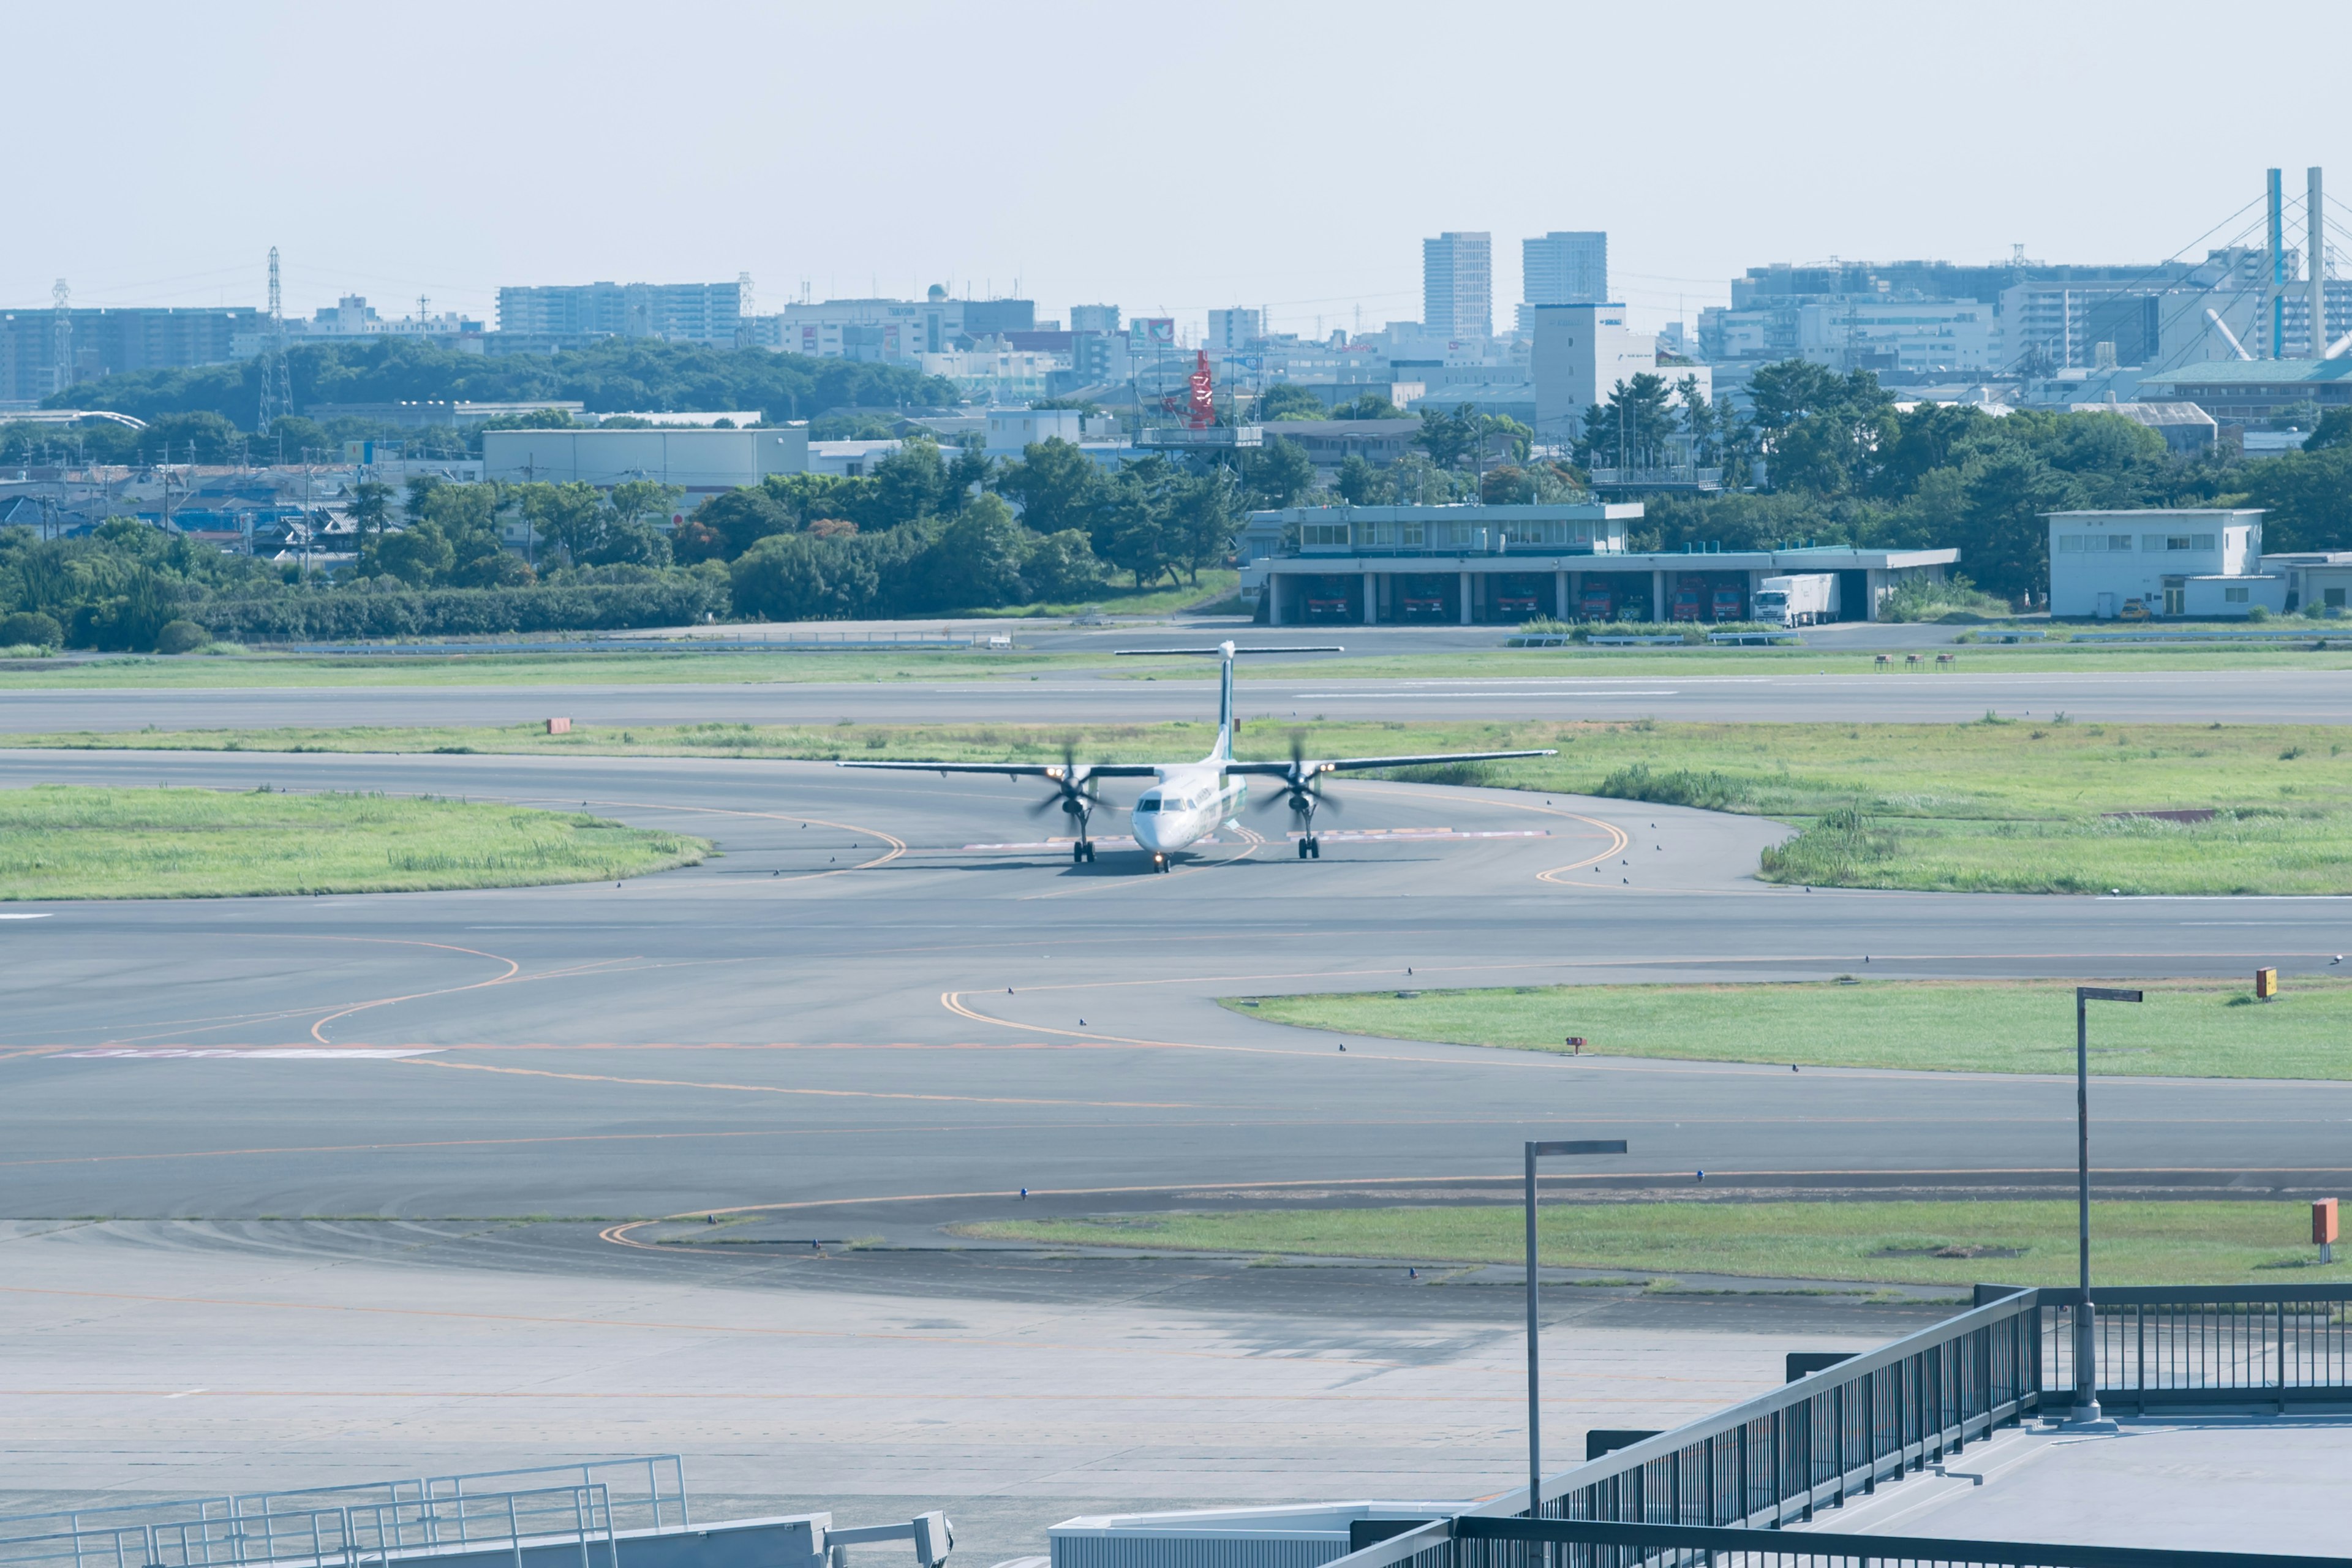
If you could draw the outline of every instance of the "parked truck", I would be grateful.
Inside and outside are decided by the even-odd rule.
[[[1836,619],[1840,613],[1839,577],[1834,574],[1809,574],[1765,577],[1752,595],[1750,616],[1756,621],[1791,627],[1814,625]]]

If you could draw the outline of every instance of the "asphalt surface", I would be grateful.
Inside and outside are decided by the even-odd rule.
[[[1661,720],[1716,721],[1967,722],[1987,714],[2105,721],[2352,722],[2352,670],[2280,666],[2223,670],[1983,670],[1814,674],[1784,664],[1684,675],[1360,679],[1320,678],[1291,662],[1244,669],[1236,697],[1244,720]],[[556,714],[597,726],[701,723],[1160,722],[1214,715],[1215,679],[1172,668],[1148,679],[1076,670],[1013,679],[877,682],[785,681],[698,685],[400,686],[317,689],[22,690],[0,694],[0,734],[159,729],[488,726],[530,723]]]
[[[650,1215],[788,1204],[827,1235],[936,1238],[942,1222],[1049,1203],[1087,1209],[1199,1202],[1199,1193],[1507,1176],[1526,1137],[1626,1138],[1630,1152],[1579,1164],[1591,1180],[1679,1188],[1703,1167],[1718,1185],[2049,1185],[2073,1170],[2071,1081],[1551,1058],[1291,1031],[1216,1006],[1213,997],[1321,989],[1869,974],[2143,976],[2314,970],[2352,946],[2352,903],[2331,900],[2105,900],[1823,892],[1763,887],[1747,876],[1775,824],[1639,805],[1372,783],[1345,785],[1348,814],[1327,826],[1546,834],[1416,844],[1335,843],[1304,864],[1280,842],[1281,815],[1248,819],[1271,846],[1229,832],[1169,877],[1140,876],[1131,852],[1076,868],[1059,852],[965,848],[1043,838],[1031,789],[1001,781],[855,773],[815,764],[688,760],[15,753],[0,759],[0,786],[63,781],[415,791],[579,807],[715,837],[722,858],[625,885],[365,897],[9,907],[0,925],[0,1202],[6,1216]],[[2352,1085],[2106,1079],[2094,1089],[2104,1185],[2334,1189],[2351,1167]],[[184,1055],[292,1047],[321,1056]]]

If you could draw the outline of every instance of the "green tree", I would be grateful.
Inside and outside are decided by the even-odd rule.
[[[446,535],[436,524],[427,520],[411,523],[404,531],[386,534],[376,543],[373,561],[377,567],[413,587],[429,586],[453,565],[456,554]]]
[[[1155,454],[1124,466],[1109,484],[1109,503],[1101,510],[1102,521],[1093,542],[1097,554],[1119,570],[1132,574],[1137,589],[1171,574],[1179,548],[1171,535],[1171,512],[1179,474],[1165,458]]]
[[[1087,534],[1075,528],[1049,534],[1033,535],[1034,542],[1021,570],[1027,600],[1046,603],[1080,601],[1102,588],[1104,573],[1101,563],[1096,557]]]
[[[1464,403],[1450,414],[1429,408],[1421,412],[1423,426],[1412,439],[1427,452],[1431,459],[1439,468],[1454,469],[1474,464],[1481,445],[1482,431],[1474,405]]]
[[[373,479],[363,479],[354,484],[347,510],[355,527],[358,549],[363,562],[372,560],[373,544],[383,533],[390,521],[393,489],[391,486]]]
[[[948,474],[937,442],[925,438],[909,438],[898,451],[873,466],[877,516],[858,519],[862,526],[894,528],[919,518],[934,515],[950,490]]]
[[[1317,475],[1313,460],[1302,443],[1269,434],[1260,447],[1245,455],[1243,472],[1250,506],[1276,509],[1297,505],[1316,488]]]
[[[1169,490],[1165,542],[1173,565],[1181,565],[1190,581],[1197,584],[1200,570],[1223,564],[1232,551],[1240,521],[1236,483],[1228,470],[1217,468],[1202,474],[1180,476]]]
[[[698,549],[702,532],[707,532],[719,542],[716,557],[730,561],[741,556],[761,539],[797,531],[801,523],[795,510],[774,491],[763,486],[733,490],[709,498],[697,510],[685,527],[698,531],[694,537]]]
[[[2315,452],[2308,447],[2249,464],[2247,505],[2264,508],[2263,544],[2266,551],[2352,550],[2352,444],[2334,443]]]
[[[519,500],[523,514],[534,523],[541,542],[562,551],[572,563],[582,562],[602,543],[609,515],[595,488],[583,481],[571,481],[556,484],[541,481],[520,486]]]
[[[1051,534],[1076,528],[1095,534],[1101,526],[1108,489],[1100,468],[1076,446],[1057,437],[1025,447],[1021,459],[1003,466],[993,478],[995,489],[1020,505],[1022,523],[1038,533]]]
[[[1296,384],[1281,383],[1271,387],[1258,396],[1251,416],[1255,423],[1270,423],[1286,420],[1322,420],[1330,416],[1322,400],[1310,389]]]
[[[1617,382],[1605,404],[1589,406],[1576,447],[1579,461],[1589,467],[1653,468],[1666,466],[1670,440],[1683,433],[1683,420],[1674,404],[1672,389],[1662,376],[1638,372],[1630,382]]]
[[[1388,483],[1380,471],[1359,453],[1350,452],[1343,460],[1335,479],[1334,489],[1342,500],[1351,505],[1381,504],[1390,494]]]
[[[1367,392],[1349,401],[1339,405],[1330,410],[1328,417],[1335,419],[1355,420],[1374,419],[1402,419],[1412,416],[1379,393]]]
[[[1001,498],[985,494],[975,499],[944,524],[922,563],[929,580],[928,599],[949,607],[987,607],[1021,603],[1026,593],[1022,573],[1031,537]]]

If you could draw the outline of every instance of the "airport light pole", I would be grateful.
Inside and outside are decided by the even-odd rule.
[[[2087,1004],[2091,999],[2138,1004],[2144,999],[2141,990],[2081,986],[2076,988],[2078,1149],[2078,1250],[2080,1298],[2075,1311],[2074,1342],[2074,1405],[2069,1419],[2077,1422],[2097,1422],[2103,1417],[2095,1395],[2096,1381],[2095,1317],[2091,1295],[2089,1209],[2089,1131],[2087,1107]]]
[[[1541,1157],[1626,1152],[1627,1145],[1623,1140],[1606,1141],[1526,1142],[1524,1191],[1527,1321],[1528,1418],[1529,1479],[1528,1518],[1537,1518],[1540,1504],[1541,1457],[1539,1407],[1538,1202],[1537,1163]]]

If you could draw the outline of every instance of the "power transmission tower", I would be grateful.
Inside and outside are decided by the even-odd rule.
[[[260,369],[257,431],[267,436],[277,419],[293,414],[282,308],[278,249],[273,246],[269,251],[268,300],[268,344]]]
[[[753,318],[755,311],[753,276],[746,270],[739,273],[739,311],[735,343],[738,348],[755,346]]]
[[[69,289],[66,279],[59,278],[53,287],[53,392],[62,392],[76,383],[69,309]]]

